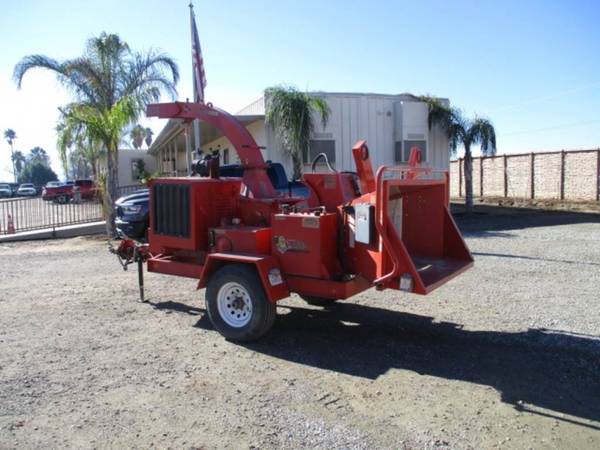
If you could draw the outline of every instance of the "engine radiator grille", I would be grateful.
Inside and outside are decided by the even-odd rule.
[[[166,184],[157,184],[153,186],[153,199],[152,212],[153,220],[152,229],[155,234],[185,238],[190,238],[190,213],[191,209],[190,198],[190,185]]]

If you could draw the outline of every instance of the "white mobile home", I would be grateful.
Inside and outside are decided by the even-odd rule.
[[[304,156],[305,170],[309,169],[312,159],[320,152],[326,153],[333,166],[339,170],[354,170],[351,149],[355,142],[363,139],[367,141],[375,168],[381,165],[394,165],[407,161],[411,147],[420,147],[426,164],[446,170],[449,166],[448,139],[443,131],[436,127],[428,129],[428,106],[411,94],[395,95],[317,92],[312,94],[323,97],[332,111],[327,125],[323,128],[318,120],[312,137],[309,151]],[[285,154],[272,129],[265,124],[266,98],[262,97],[234,115],[247,127],[259,146],[265,147],[263,154],[266,160],[283,162],[291,175],[291,160]],[[151,147],[149,152],[158,158],[157,166],[167,174],[187,175],[184,128],[178,121],[170,120]],[[201,123],[201,148],[203,152],[219,151],[223,164],[237,162],[237,156],[230,142],[217,130],[208,124]]]

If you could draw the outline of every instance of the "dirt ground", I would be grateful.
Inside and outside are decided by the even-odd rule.
[[[245,346],[231,343],[212,330],[193,280],[149,274],[146,280],[148,304],[137,303],[136,273],[122,271],[99,237],[0,245],[0,448],[125,448],[450,448],[583,449],[600,448],[600,216],[569,213],[549,213],[481,207],[472,218],[457,217],[477,262],[473,269],[426,297],[372,290],[327,309],[308,306],[296,297],[282,302],[274,330],[262,341]]]

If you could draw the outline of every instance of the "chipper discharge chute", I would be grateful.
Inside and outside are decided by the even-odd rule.
[[[427,294],[471,266],[473,260],[449,211],[448,172],[419,166],[419,150],[412,151],[409,166],[381,167],[374,174],[366,142],[359,141],[352,150],[356,166],[356,173],[331,171],[306,173],[302,179],[309,191],[307,199],[278,194],[270,183],[260,149],[245,128],[233,117],[209,104],[189,103],[169,103],[148,106],[148,115],[190,121],[196,119],[205,120],[223,132],[237,151],[244,170],[242,178],[219,177],[218,157],[208,157],[197,163],[201,176],[153,179],[150,184],[150,224],[147,245],[123,240],[116,252],[124,265],[137,261],[143,286],[143,262],[147,263],[147,271],[199,279],[198,288],[207,288],[205,296],[208,315],[216,329],[227,338],[235,340],[255,340],[270,329],[275,318],[275,303],[295,292],[310,303],[325,304],[348,298],[369,288],[401,290],[417,294]]]

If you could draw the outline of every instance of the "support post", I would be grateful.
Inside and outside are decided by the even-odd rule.
[[[187,175],[190,176],[192,171],[191,172],[192,160],[192,149],[191,140],[190,129],[189,125],[185,125],[184,131],[185,135],[185,141],[186,159],[186,163]]]
[[[563,149],[561,152],[560,173],[560,200],[564,200],[565,196],[565,152]]]
[[[479,158],[480,172],[480,197],[483,198],[484,194],[484,183],[483,164],[483,156],[480,156]]]
[[[193,121],[194,131],[194,135],[195,149],[199,152],[201,152],[201,140],[200,127],[200,123],[199,119],[197,119]]]
[[[458,159],[459,167],[459,197],[462,197],[462,190],[463,170],[463,159],[461,158]],[[600,150],[599,153],[600,155]]]
[[[596,200],[600,202],[600,149],[598,149],[597,152],[597,168],[596,187]]]
[[[178,155],[178,151],[176,139],[178,138],[174,138],[173,141],[174,162],[174,166],[175,176],[177,176],[179,175]]]
[[[535,154],[532,152],[530,156],[530,189],[531,199],[535,199]]]
[[[507,164],[507,156],[505,153],[503,156],[504,181],[504,197],[507,198],[508,196],[508,183]]]

